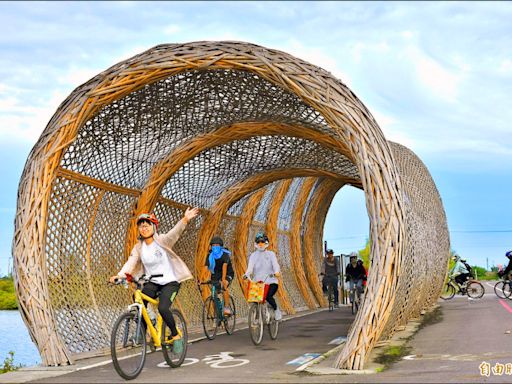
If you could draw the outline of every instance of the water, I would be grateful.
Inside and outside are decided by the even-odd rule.
[[[16,310],[0,310],[0,365],[2,365],[6,357],[9,357],[9,351],[14,351],[14,365],[22,364],[25,366],[33,366],[41,363],[41,359],[38,351],[31,339],[27,329],[21,317],[20,313]]]

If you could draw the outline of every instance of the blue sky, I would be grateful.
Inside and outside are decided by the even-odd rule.
[[[240,40],[282,50],[326,69],[345,82],[371,111],[387,138],[407,146],[419,156],[429,169],[439,189],[446,211],[453,248],[475,265],[503,263],[505,251],[512,249],[512,125],[512,22],[512,2],[176,2],[0,2],[0,173],[3,185],[0,191],[0,276],[6,273],[10,257],[18,182],[29,152],[60,103],[77,87],[108,67],[158,44],[208,40]],[[345,188],[336,196],[326,222],[325,237],[336,252],[349,252],[362,247],[368,234],[368,220],[362,192]]]

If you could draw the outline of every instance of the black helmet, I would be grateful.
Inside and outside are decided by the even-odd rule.
[[[255,243],[262,242],[268,243],[269,241],[269,240],[266,234],[261,232],[260,232],[256,234],[255,239]]]
[[[510,259],[512,259],[512,250],[511,250],[507,252],[506,252],[505,256]]]
[[[327,249],[326,252],[326,254],[334,254],[333,250],[331,249]]]
[[[210,245],[215,244],[219,244],[220,246],[224,246],[224,243],[221,237],[219,236],[215,236],[211,239],[210,244]]]

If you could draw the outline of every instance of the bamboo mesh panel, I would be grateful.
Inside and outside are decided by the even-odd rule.
[[[399,152],[387,142],[369,111],[341,81],[322,69],[283,52],[247,43],[226,41],[160,45],[109,68],[73,91],[57,110],[28,157],[19,186],[13,246],[15,282],[23,318],[46,366],[68,364],[75,358],[104,351],[112,322],[130,300],[130,291],[105,286],[106,279],[120,269],[136,239],[135,219],[140,212],[155,210],[162,223],[160,232],[171,229],[189,205],[201,207],[200,216],[190,223],[174,248],[193,272],[204,263],[210,235],[221,233],[230,249],[251,253],[255,231],[267,230],[283,268],[282,288],[278,291],[280,304],[288,313],[322,304],[314,280],[303,286],[297,283],[302,276],[318,271],[322,256],[322,228],[331,199],[340,187],[347,184],[364,189],[370,224],[372,262],[365,301],[336,365],[360,370],[377,340],[393,331],[387,324],[398,319],[401,323],[416,313],[400,289],[400,269],[409,264],[412,253],[405,243],[418,232],[408,232],[415,222],[410,195],[406,200],[400,173],[411,174],[394,162]],[[192,328],[198,324],[201,298],[193,282],[183,282],[177,302]],[[426,276],[420,274],[413,288],[426,299],[441,289],[424,283]],[[240,314],[244,315],[243,287],[237,279],[232,290]],[[318,178],[306,202],[302,194],[305,178]],[[446,255],[429,253],[431,265],[446,265]],[[248,255],[233,255],[238,275]],[[439,232],[425,232],[426,243],[440,240]],[[430,189],[424,189],[424,201],[439,197]],[[428,177],[427,171],[417,177]]]

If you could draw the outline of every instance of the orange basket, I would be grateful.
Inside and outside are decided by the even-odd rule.
[[[266,284],[263,282],[258,282],[248,281],[247,297],[246,298],[248,302],[265,302],[268,291],[270,284]]]

